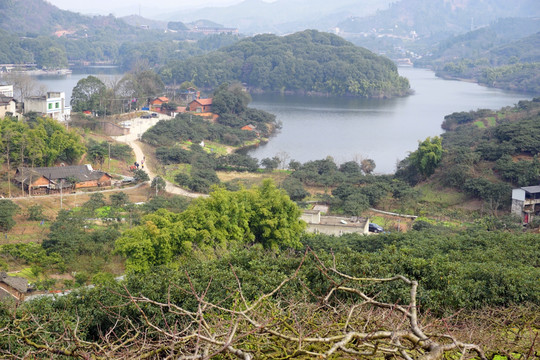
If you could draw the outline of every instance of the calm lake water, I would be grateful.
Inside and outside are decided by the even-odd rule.
[[[253,101],[250,106],[273,113],[282,124],[282,129],[265,144],[249,152],[253,156],[260,159],[286,153],[289,158],[302,162],[320,159],[332,156],[338,164],[361,156],[375,160],[377,173],[391,173],[395,171],[396,163],[417,148],[419,140],[442,134],[441,124],[445,116],[454,112],[474,110],[482,108],[495,109],[515,104],[520,100],[533,98],[531,96],[482,87],[476,84],[437,78],[432,71],[408,67],[399,67],[400,74],[408,78],[415,93],[403,98],[383,100],[377,99],[371,100],[334,97],[330,98],[271,95],[253,95]],[[75,70],[72,75],[60,77],[43,77],[37,78],[51,91],[65,91],[68,103],[72,90],[78,80],[88,76],[89,72],[79,73]],[[93,74],[104,79],[122,76],[109,68],[93,69]]]
[[[409,152],[417,149],[418,141],[442,133],[441,125],[445,115],[455,112],[481,109],[498,109],[502,107],[516,104],[519,100],[532,99],[531,95],[519,94],[483,87],[473,83],[445,80],[436,77],[432,71],[409,67],[399,67],[400,75],[407,77],[415,94],[407,97],[387,100],[375,100],[340,98],[321,98],[274,95],[254,95],[250,106],[273,113],[282,124],[282,129],[268,143],[248,152],[252,156],[261,159],[285,152],[289,157],[303,163],[307,161],[321,159],[331,155],[338,164],[352,160],[360,156],[373,159],[376,164],[375,173],[394,173],[398,161],[406,157]]]

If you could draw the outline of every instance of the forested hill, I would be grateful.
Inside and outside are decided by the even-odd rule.
[[[98,16],[92,17],[83,15],[69,11],[62,10],[44,0],[0,0],[0,28],[12,33],[22,34],[26,36],[31,35],[50,35],[56,31],[61,30],[65,30],[75,34],[78,31],[87,31],[87,36],[103,28],[109,28],[117,30],[121,29],[126,30],[131,27],[112,16]]]
[[[245,39],[229,47],[198,57],[171,63],[162,70],[164,81],[180,83],[187,80],[192,81],[200,87],[215,88],[221,83],[238,81],[245,84],[251,89],[273,92],[280,91],[284,92],[329,94],[368,97],[389,97],[406,95],[410,90],[408,79],[399,76],[396,65],[390,60],[359,47],[335,35],[311,30],[307,30],[283,37],[267,34]]]

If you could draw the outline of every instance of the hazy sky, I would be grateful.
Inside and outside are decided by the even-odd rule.
[[[241,2],[243,0],[200,0],[196,1],[190,0],[120,0],[47,0],[52,4],[62,9],[87,14],[102,14],[107,15],[111,13],[116,16],[121,16],[133,14],[139,14],[139,7],[142,15],[149,14],[153,15],[156,14],[165,13],[169,10],[190,9],[208,6],[225,6]]]

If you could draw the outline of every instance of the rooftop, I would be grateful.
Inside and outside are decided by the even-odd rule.
[[[75,178],[80,181],[96,180],[101,178],[105,173],[101,171],[97,171],[92,168],[90,164],[85,165],[67,166],[48,167],[28,168],[24,167],[18,169],[15,179],[22,183],[27,183],[30,178],[36,180],[37,178],[42,176],[51,181],[70,178]]]
[[[529,186],[527,187],[522,187],[521,189],[529,193],[533,194],[540,193],[540,186]]]

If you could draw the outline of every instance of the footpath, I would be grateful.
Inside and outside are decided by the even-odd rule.
[[[139,141],[142,134],[161,120],[170,120],[172,117],[161,114],[156,118],[146,119],[136,118],[131,121],[130,134],[114,137],[117,141],[125,143],[131,147],[134,151],[137,163],[146,165],[143,170],[148,174],[150,181],[156,177],[155,173],[149,168],[144,160],[146,158]],[[192,198],[205,197],[209,195],[190,192],[182,188],[175,185],[164,179],[166,184],[165,191],[174,194]]]

